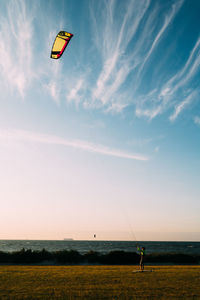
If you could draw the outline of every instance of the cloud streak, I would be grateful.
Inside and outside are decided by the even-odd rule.
[[[84,81],[85,83],[84,77],[80,78],[76,81],[76,82],[73,88],[70,89],[66,97],[68,103],[73,102],[78,106],[81,100],[81,98],[84,88]]]
[[[146,156],[137,154],[128,153],[124,151],[110,148],[105,146],[91,143],[86,141],[78,140],[73,139],[73,140],[66,139],[52,135],[47,135],[23,130],[15,129],[6,130],[0,129],[0,139],[3,143],[7,140],[28,142],[39,143],[50,145],[55,145],[69,147],[85,151],[104,155],[109,156],[121,158],[142,161],[146,161],[150,159]]]
[[[30,11],[28,11],[24,2],[20,0],[18,1],[9,1],[7,7],[7,17],[1,16],[0,21],[0,57],[1,79],[4,83],[9,89],[13,88],[17,90],[20,96],[24,98],[25,92],[30,85],[31,81],[36,75],[32,68],[33,58],[33,49],[32,45],[33,33],[33,26],[32,24],[34,16]],[[35,8],[32,8],[33,13]]]
[[[95,44],[100,54],[102,64],[101,69],[96,80],[96,84],[92,92],[93,105],[105,107],[105,112],[115,112],[120,113],[125,107],[135,104],[135,112],[137,117],[145,117],[151,120],[169,109],[173,108],[177,111],[169,118],[172,122],[187,106],[187,102],[192,102],[196,92],[188,87],[191,81],[199,70],[199,47],[200,43],[199,38],[190,53],[186,63],[174,74],[166,81],[159,80],[158,84],[146,92],[141,89],[145,82],[146,73],[154,67],[155,55],[159,49],[161,43],[165,38],[184,3],[184,0],[179,1],[171,1],[171,5],[163,12],[161,4],[153,5],[152,1],[139,2],[133,1],[127,1],[123,8],[123,13],[117,17],[117,6],[119,8],[119,2],[115,1],[111,1],[105,4],[104,15],[98,14],[97,16],[93,10],[92,14],[93,26],[95,39]],[[130,47],[133,43],[132,51],[130,53]],[[178,99],[183,99],[180,103]],[[163,72],[163,75],[169,75]]]
[[[200,117],[199,116],[195,116],[194,118],[194,122],[196,125],[200,125]]]
[[[48,22],[49,31],[41,30],[39,39],[36,38],[36,23],[41,19],[36,12],[39,6],[31,6],[24,0],[14,1],[10,0],[5,3],[6,14],[0,18],[0,61],[2,90],[6,87],[7,92],[13,89],[24,99],[29,88],[35,83],[40,92],[45,92],[56,104],[67,103],[67,105],[74,103],[76,107],[80,105],[87,109],[102,110],[107,113],[120,113],[127,107],[134,107],[135,115],[139,118],[144,117],[151,120],[167,111],[175,111],[168,118],[172,121],[187,108],[188,98],[192,102],[198,90],[197,79],[200,69],[200,37],[196,38],[182,61],[178,62],[175,68],[167,69],[167,58],[173,62],[174,58],[174,53],[170,56],[166,47],[166,41],[170,39],[169,50],[174,47],[175,40],[170,36],[174,34],[172,30],[177,16],[184,4],[184,0],[170,0],[167,7],[161,2],[155,2],[151,0],[103,1],[91,1],[87,16],[89,21],[87,26],[88,34],[81,39],[81,33],[78,37],[78,47],[75,34],[72,44],[74,52],[70,57],[56,61],[50,60],[50,50],[57,31],[64,27],[61,14],[56,18],[45,19],[44,23]],[[36,61],[34,54],[39,45],[40,54]],[[48,12],[50,16],[55,6],[49,5]]]
[[[95,87],[93,91],[93,97],[96,101],[100,101],[103,106],[107,105],[109,110],[109,102],[113,107],[113,102],[118,102],[120,99],[120,88],[125,82],[128,76],[134,67],[134,63],[132,55],[128,56],[126,53],[130,42],[134,36],[143,17],[149,6],[150,1],[141,1],[140,2],[132,1],[127,1],[124,14],[116,18],[115,14],[117,10],[116,1],[107,2],[106,7],[100,21],[102,24],[100,33],[99,31],[99,27],[93,26],[97,30],[94,30],[95,42],[100,53],[102,63],[101,70],[98,76]],[[97,22],[96,18],[100,16],[94,16],[93,14],[94,26]]]
[[[175,109],[174,113],[170,116],[170,121],[175,121],[175,120],[182,111],[183,110],[184,110],[187,105],[189,105],[193,98],[193,97],[196,93],[196,91],[194,91],[194,92],[190,94],[187,98],[176,106]]]
[[[174,108],[174,114],[169,117],[170,121],[174,121],[177,117],[183,110],[188,104],[195,100],[195,98],[199,90],[198,87],[191,88],[192,83],[194,86],[195,78],[200,72],[200,39],[199,37],[191,50],[185,63],[170,79],[158,88],[150,92],[139,98],[136,109],[136,115],[140,117],[145,116],[150,119],[152,119],[169,109]],[[181,101],[178,99],[182,99]]]
[[[183,0],[182,0],[172,5],[172,8],[170,13],[165,16],[163,25],[162,26],[159,30],[155,37],[149,50],[146,55],[145,54],[144,60],[140,67],[138,72],[137,77],[140,77],[141,75],[142,70],[143,70],[145,65],[150,58],[155,49],[159,43],[159,42],[176,15],[183,3]]]

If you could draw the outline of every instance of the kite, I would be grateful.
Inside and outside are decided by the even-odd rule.
[[[54,59],[59,59],[62,55],[71,38],[73,37],[73,34],[64,31],[60,31],[57,35],[54,42],[51,53],[51,55],[50,57]]]

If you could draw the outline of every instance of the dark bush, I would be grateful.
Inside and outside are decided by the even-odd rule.
[[[117,251],[112,251],[107,254],[102,255],[100,258],[100,262],[103,264],[107,264],[112,265],[110,264],[119,265],[138,264],[139,259],[139,255],[133,252]]]
[[[57,263],[66,264],[76,264],[80,263],[82,259],[82,255],[77,251],[73,250],[67,251],[67,250],[65,251],[57,251],[53,253],[57,262]]]
[[[198,256],[194,256],[185,254],[169,253],[161,254],[157,253],[159,254],[152,254],[147,256],[148,263],[165,263],[182,264],[198,264],[199,260]]]
[[[84,255],[84,260],[88,263],[92,264],[96,263],[100,263],[100,260],[101,254],[100,254],[97,252],[90,250],[92,251],[90,251],[85,254]]]
[[[6,252],[0,251],[0,263],[9,263],[11,258],[10,257],[10,253]]]
[[[104,254],[99,253],[94,251],[90,251],[85,254],[81,255],[78,251],[72,250],[69,251],[65,250],[52,252],[48,252],[46,249],[34,251],[30,249],[25,250],[24,247],[22,250],[13,252],[6,252],[0,251],[0,264],[41,264],[45,263],[54,264],[80,264],[84,263],[91,264],[119,265],[132,265],[139,264],[140,258],[138,254],[134,252],[116,251],[112,251],[108,253]],[[200,264],[200,255],[192,255],[172,253],[155,253],[153,254],[149,254],[145,256],[145,263],[152,264]]]
[[[13,263],[27,264],[34,263],[40,263],[48,260],[52,260],[52,254],[44,249],[41,251],[34,251],[30,249],[26,250],[24,248],[20,251],[12,252],[10,255],[12,264]]]

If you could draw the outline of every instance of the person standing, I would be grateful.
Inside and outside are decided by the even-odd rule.
[[[141,247],[141,249],[138,245],[137,248],[137,249],[140,254],[140,271],[143,272],[144,270],[144,263],[145,251],[145,247]]]

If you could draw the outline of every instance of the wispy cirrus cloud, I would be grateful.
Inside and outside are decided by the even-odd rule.
[[[24,99],[25,99],[28,90],[32,88],[34,83],[34,88],[40,91],[40,93],[44,90],[49,94],[56,104],[60,104],[60,95],[62,91],[62,85],[61,78],[63,74],[60,62],[51,60],[50,55],[52,44],[59,29],[63,28],[62,20],[61,16],[58,16],[57,20],[48,18],[40,10],[41,1],[35,2],[28,2],[24,0],[14,1],[16,0],[9,0],[4,3],[4,11],[0,10],[0,70],[1,68],[0,76],[2,89],[9,91],[17,91],[19,96]],[[45,7],[50,13],[53,9],[53,6],[50,4]]]
[[[66,98],[68,103],[73,102],[78,106],[81,100],[83,92],[84,92],[84,85],[85,87],[84,82],[85,82],[84,77],[80,78],[76,81],[75,86],[71,88],[67,94]]]
[[[75,149],[83,150],[89,152],[115,157],[129,159],[133,160],[146,161],[150,159],[145,155],[129,153],[121,150],[115,149],[110,148],[106,146],[95,144],[86,141],[80,140],[71,140],[59,137],[52,135],[42,134],[24,130],[16,129],[9,129],[5,130],[0,128],[0,139],[4,144],[6,140],[21,141],[39,143],[57,145],[74,148]]]
[[[107,112],[112,111],[120,112],[126,107],[133,103],[136,107],[136,114],[138,117],[145,116],[151,119],[163,112],[163,104],[160,100],[168,90],[159,91],[157,87],[154,87],[154,92],[150,91],[144,95],[139,89],[144,81],[145,73],[152,68],[152,63],[149,64],[151,57],[154,57],[160,42],[166,35],[170,26],[184,3],[184,0],[172,1],[171,5],[162,12],[162,4],[155,5],[150,1],[127,1],[126,5],[122,5],[121,10],[119,10],[119,2],[115,1],[110,1],[104,5],[103,15],[100,13],[96,14],[92,11],[93,28],[95,39],[95,43],[102,62],[100,71],[97,78],[95,86],[92,93],[92,99],[103,106]],[[96,9],[96,12],[101,10]],[[120,15],[119,11],[123,12]]]
[[[55,102],[56,103],[59,105],[60,101],[59,103],[59,96],[60,90],[59,83],[58,85],[56,80],[51,80],[49,83],[44,85],[45,88],[49,94],[53,99]]]
[[[187,90],[189,85],[194,77],[200,71],[199,66],[200,68],[200,38],[198,38],[186,62],[182,68],[171,78],[169,80],[162,88],[160,93],[160,97],[162,97],[163,96],[166,101],[176,94],[175,93],[181,90],[185,91]],[[189,91],[190,95],[194,94],[193,90],[189,89]]]
[[[195,116],[193,119],[195,124],[200,125],[200,117],[199,116]]]
[[[15,88],[21,97],[24,97],[25,93],[31,82],[31,81],[36,75],[33,68],[33,47],[32,42],[34,31],[33,25],[34,13],[34,7],[31,8],[33,9],[28,11],[24,1],[20,0],[18,1],[9,1],[7,7],[7,15],[0,18],[0,60],[1,74],[0,72],[1,81],[10,89]]]
[[[132,56],[126,53],[130,42],[136,33],[139,25],[143,17],[149,6],[150,1],[141,1],[136,3],[136,1],[127,1],[122,13],[116,19],[116,15],[119,10],[116,1],[112,1],[108,2],[104,2],[106,8],[101,15],[98,9],[98,15],[92,14],[95,43],[100,54],[100,58],[102,63],[100,72],[98,75],[95,87],[92,94],[93,98],[97,101],[101,101],[102,105],[107,105],[109,111],[109,104],[111,104],[111,108],[114,106],[118,107],[121,95],[120,90],[121,86],[125,83],[127,77],[134,68],[135,63]]]
[[[181,7],[184,1],[185,0],[181,0],[173,4],[171,9],[164,17],[163,25],[160,26],[162,27],[156,26],[157,31],[152,43],[151,44],[149,47],[149,49],[145,55],[142,64],[141,64],[137,73],[137,78],[141,78],[141,74],[146,64],[150,58],[162,37],[165,33],[171,23]],[[153,20],[151,14],[149,19],[152,21],[150,22],[152,22],[151,26],[155,26],[155,24],[152,24],[156,21]],[[144,36],[144,39],[146,39],[146,36]],[[137,82],[137,86],[139,83],[140,82]]]
[[[136,113],[137,116],[145,116],[151,119],[162,113],[171,108],[175,110],[173,114],[169,117],[171,121],[175,120],[176,118],[183,110],[188,104],[195,100],[195,98],[199,90],[198,87],[191,88],[192,84],[195,86],[195,78],[200,72],[200,38],[198,38],[195,44],[191,50],[188,57],[186,61],[169,80],[162,85],[150,92],[140,98],[137,104]]]
[[[119,2],[116,1],[104,2],[104,7],[103,14],[99,13],[100,9],[91,9],[92,13],[92,25],[95,44],[99,54],[100,54],[101,66],[97,75],[93,90],[90,93],[92,107],[104,107],[106,112],[121,112],[126,107],[134,104],[136,116],[140,117],[144,116],[149,119],[153,119],[160,114],[171,108],[176,108],[178,114],[182,112],[182,108],[194,95],[193,90],[186,88],[182,91],[183,87],[190,82],[192,78],[198,71],[198,57],[199,39],[196,43],[183,67],[181,66],[179,70],[169,78],[169,75],[163,71],[163,78],[168,77],[168,80],[159,81],[159,85],[155,85],[145,93],[141,88],[144,84],[145,74],[154,68],[153,63],[156,51],[159,51],[160,44],[165,38],[172,24],[184,3],[184,0],[179,1],[171,1],[171,6],[169,5],[164,11],[161,4],[154,5],[151,1],[140,2],[132,1],[127,1],[126,5],[122,5],[121,10],[124,13],[119,14]],[[180,98],[184,100],[184,104],[178,103]]]
[[[184,108],[188,106],[193,99],[193,98],[196,93],[196,91],[195,91],[192,93],[185,99],[181,102],[177,104],[177,106],[175,108],[174,113],[170,116],[169,120],[170,118],[170,121],[175,121],[175,120],[181,112],[184,109],[186,109]]]
[[[115,9],[116,1],[112,1],[105,6],[104,17],[100,18],[101,22],[98,22],[101,15],[97,16],[93,15],[93,26],[96,38],[95,41],[98,50],[101,56],[102,66],[93,91],[93,97],[97,102],[100,101],[103,107],[106,107],[106,112],[121,112],[123,109],[131,104],[135,104],[135,112],[137,117],[141,117],[145,116],[148,119],[152,119],[168,110],[173,109],[174,113],[169,116],[170,121],[174,121],[182,111],[186,109],[196,96],[198,88],[191,88],[191,83],[199,71],[200,61],[200,41],[199,37],[190,52],[184,64],[180,65],[175,74],[170,75],[169,71],[162,70],[162,78],[169,78],[164,80],[158,79],[157,85],[152,85],[149,91],[145,86],[144,92],[141,88],[145,83],[145,74],[154,68],[155,55],[159,49],[161,41],[164,41],[175,19],[184,3],[184,0],[179,1],[172,1],[168,8],[162,11],[162,6],[158,5],[152,5],[152,1],[147,1],[139,4],[133,1],[127,1],[127,7],[124,6],[124,13],[122,19],[118,16]],[[130,45],[133,45],[132,52],[129,52]],[[98,24],[102,24],[100,32]],[[114,20],[118,20],[117,25]],[[129,25],[132,21],[132,26]]]
[[[144,117],[151,120],[169,110],[171,121],[182,112],[188,102],[192,102],[195,96],[194,90],[198,91],[197,78],[200,68],[200,38],[198,37],[184,58],[171,71],[167,67],[167,60],[174,61],[174,53],[168,55],[176,43],[175,39],[168,37],[173,35],[172,29],[177,16],[184,4],[184,0],[170,0],[167,6],[161,1],[155,2],[151,0],[103,1],[91,1],[87,16],[89,21],[87,25],[88,34],[81,38],[75,35],[73,39],[78,39],[78,44],[81,50],[73,48],[74,54],[72,63],[68,58],[54,61],[49,58],[50,52],[56,33],[66,26],[62,17],[62,13],[56,18],[46,18],[38,15],[39,6],[22,0],[16,1],[8,0],[5,5],[6,14],[2,15],[0,19],[0,51],[1,85],[7,86],[7,90],[16,89],[19,95],[24,98],[27,90],[31,87],[32,81],[36,81],[36,88],[47,93],[58,105],[62,102],[73,103],[77,106],[81,105],[87,109],[101,109],[108,113],[120,113],[126,108],[134,109],[136,116],[140,118]],[[39,22],[47,23],[48,31],[44,30]],[[53,14],[54,6],[48,5],[48,12]],[[39,45],[39,55],[36,59],[34,54]],[[170,39],[169,50],[165,46]],[[73,21],[69,18],[68,23],[72,25]],[[156,58],[160,53],[164,54]],[[170,111],[176,111],[173,115]]]

